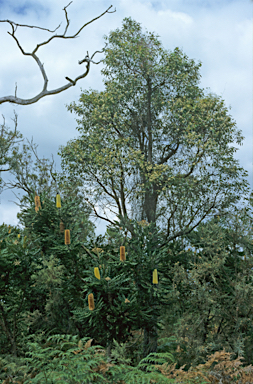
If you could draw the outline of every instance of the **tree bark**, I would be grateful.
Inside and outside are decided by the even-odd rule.
[[[158,335],[156,326],[152,326],[154,327],[148,328],[149,327],[144,328],[144,332],[143,349],[143,358],[144,358],[151,353],[156,353],[157,351],[157,343]]]
[[[156,191],[154,186],[152,187],[147,189],[145,193],[144,200],[143,209],[143,213],[142,215],[148,223],[155,222],[156,222],[156,213],[157,205],[158,195]]]
[[[17,357],[17,350],[16,339],[15,328],[12,336],[10,328],[5,314],[3,306],[0,303],[0,308],[2,320],[0,318],[0,323],[8,340],[11,345],[11,352],[14,357]]]

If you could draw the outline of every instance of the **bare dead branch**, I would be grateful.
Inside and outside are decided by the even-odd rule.
[[[33,28],[42,30],[47,31],[51,33],[57,32],[55,31],[60,28],[61,24],[61,23],[53,30],[49,30],[49,29],[36,26],[32,26],[24,24],[19,24],[14,22],[7,19],[8,20],[0,20],[0,22],[6,23],[4,22],[6,22],[16,27],[15,29],[16,31],[17,27],[22,27]]]
[[[88,75],[90,68],[90,63],[98,64],[102,61],[96,62],[92,60],[96,53],[101,53],[105,50],[99,51],[95,51],[90,58],[88,52],[84,59],[81,60],[77,63],[81,64],[86,63],[86,71],[74,79],[72,79],[66,76],[65,78],[68,82],[68,83],[59,88],[53,90],[47,91],[48,82],[48,78],[45,71],[44,67],[36,53],[41,46],[47,45],[51,41],[56,38],[65,39],[72,39],[78,36],[83,29],[88,25],[97,20],[107,13],[113,13],[117,10],[111,11],[112,5],[106,9],[103,13],[84,24],[75,34],[66,36],[70,22],[70,20],[68,16],[67,9],[72,2],[72,0],[68,5],[63,8],[65,14],[66,24],[65,29],[63,34],[56,34],[55,31],[59,28],[61,24],[52,31],[48,29],[36,26],[27,25],[23,24],[18,24],[9,20],[0,20],[0,22],[4,22],[10,24],[12,32],[7,32],[15,41],[22,54],[26,56],[31,56],[36,62],[39,68],[43,78],[44,82],[42,91],[32,98],[28,99],[22,99],[17,96],[17,84],[15,87],[15,96],[6,96],[0,98],[0,104],[7,102],[22,105],[27,105],[35,103],[43,97],[51,95],[60,93],[75,85],[80,79],[84,78]],[[26,53],[15,34],[18,27],[36,28],[42,30],[55,34],[43,42],[36,45],[32,52],[27,52]]]

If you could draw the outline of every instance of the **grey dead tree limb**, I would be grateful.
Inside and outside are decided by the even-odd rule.
[[[75,34],[71,35],[67,35],[68,30],[70,22],[68,15],[67,9],[72,2],[72,0],[68,5],[63,8],[65,14],[66,24],[65,29],[63,34],[57,34],[56,31],[60,28],[61,24],[53,30],[36,26],[22,24],[18,24],[12,21],[8,20],[0,20],[0,22],[4,23],[8,23],[11,27],[11,32],[7,32],[15,41],[22,54],[26,56],[31,56],[36,62],[43,77],[44,82],[42,91],[32,98],[28,99],[24,99],[17,97],[17,84],[15,87],[15,94],[8,96],[0,97],[0,104],[7,102],[22,105],[27,105],[35,103],[43,97],[60,93],[75,85],[79,80],[84,78],[88,75],[90,68],[90,63],[98,64],[102,61],[97,62],[93,61],[94,56],[98,53],[102,53],[104,51],[104,47],[101,51],[95,51],[90,58],[88,51],[84,58],[77,63],[81,64],[86,63],[86,67],[85,72],[80,75],[74,79],[72,79],[66,76],[65,78],[68,82],[64,85],[59,88],[51,90],[47,90],[48,84],[48,78],[44,66],[41,61],[37,55],[37,53],[40,47],[48,44],[54,39],[72,39],[76,38],[85,27],[101,17],[107,13],[113,13],[117,10],[110,11],[112,5],[103,12],[103,13],[84,24],[82,26]],[[16,33],[18,27],[34,28],[53,33],[53,35],[42,43],[37,44],[32,52],[25,52],[18,39]]]

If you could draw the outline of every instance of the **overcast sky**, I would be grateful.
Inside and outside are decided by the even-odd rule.
[[[167,0],[161,1],[129,0],[74,0],[68,9],[70,21],[69,33],[75,33],[86,22],[99,15],[111,5],[117,9],[115,13],[107,14],[84,29],[76,40],[54,40],[47,46],[42,47],[37,53],[43,63],[49,78],[48,89],[58,88],[66,83],[65,77],[74,78],[83,72],[84,67],[78,65],[78,61],[84,58],[88,50],[90,54],[104,46],[103,36],[108,35],[110,31],[121,27],[123,19],[130,16],[135,20],[141,23],[143,28],[158,34],[165,49],[172,50],[176,47],[181,48],[188,57],[202,62],[201,75],[201,86],[224,98],[227,106],[231,106],[230,113],[235,120],[245,139],[235,156],[249,173],[248,181],[253,187],[253,175],[252,171],[253,161],[252,150],[253,146],[252,107],[252,26],[253,1],[249,0]],[[30,106],[17,106],[5,103],[0,105],[0,114],[5,116],[8,125],[12,128],[13,109],[18,113],[18,128],[29,140],[33,137],[35,143],[39,145],[38,152],[40,157],[51,157],[52,153],[59,167],[61,159],[57,155],[58,148],[77,136],[75,117],[67,111],[66,104],[78,100],[82,89],[91,89],[103,90],[103,85],[100,66],[92,65],[89,75],[75,86],[60,94],[47,97]],[[6,33],[11,29],[7,23],[0,23],[0,97],[13,94],[17,82],[17,96],[29,99],[40,92],[43,84],[42,77],[33,59],[22,55],[12,38]],[[53,30],[62,21],[61,32],[65,28],[63,7],[68,4],[68,0],[0,0],[0,19],[4,20],[8,19],[20,24],[35,25]],[[0,196],[0,222],[15,225],[19,222],[16,217],[19,208],[14,204],[15,196],[10,192],[5,191]],[[49,33],[31,29],[18,28],[17,34],[25,51],[31,51],[36,45],[49,37]],[[104,232],[105,224],[97,222],[99,234]]]

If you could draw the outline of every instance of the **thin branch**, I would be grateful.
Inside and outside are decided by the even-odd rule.
[[[120,215],[122,215],[122,213],[119,199],[115,190],[114,185],[114,180],[113,176],[110,176],[111,184],[111,188],[113,192],[114,198],[114,199],[116,202],[118,209]],[[122,204],[123,206],[123,203]]]
[[[112,221],[107,218],[100,216],[97,212],[93,204],[86,198],[87,199],[85,199],[87,203],[91,206],[95,214],[95,216],[103,220],[107,221],[112,224],[114,224]]]
[[[11,170],[13,168],[2,169],[1,167],[0,172],[7,172]]]
[[[101,14],[85,24],[73,35],[69,36],[66,36],[65,34],[67,30],[67,26],[65,29],[65,30],[64,34],[58,35],[56,34],[52,36],[47,40],[39,44],[38,43],[35,49],[34,49],[32,53],[36,53],[37,50],[42,46],[47,44],[52,40],[55,38],[73,39],[73,38],[77,37],[80,33],[86,26],[90,24],[96,20],[100,18],[107,13],[112,13],[116,12],[116,8],[114,11],[109,12],[109,8],[110,10],[112,6],[112,4],[108,9]],[[67,22],[68,24],[68,21]]]
[[[203,152],[199,154],[200,150],[199,146],[198,148],[195,159],[194,160],[188,173],[184,174],[179,174],[178,177],[181,178],[186,178],[194,172],[192,171],[196,168],[195,167],[204,155],[205,153],[205,151],[203,151]]]
[[[63,8],[63,9],[65,13],[66,23],[67,21],[65,29],[64,34],[65,35],[69,26],[70,21],[69,21],[68,17],[67,10],[66,11],[67,7],[74,1],[71,1],[68,5]]]
[[[90,249],[87,249],[83,244],[82,246],[87,253],[93,258],[94,258],[94,255],[88,250]]]
[[[117,202],[117,200],[115,200],[115,196],[109,192],[102,182],[99,179],[91,170],[90,173],[90,174],[94,177],[96,181],[101,187],[105,192],[108,195]]]
[[[38,29],[50,32],[51,33],[57,32],[55,31],[60,28],[61,24],[61,22],[54,30],[50,30],[46,28],[36,26],[32,26],[24,24],[19,24],[14,22],[7,19],[8,20],[0,20],[0,22],[6,23],[5,22],[16,26],[16,30],[15,28],[16,31],[17,27],[21,27],[32,28]]]
[[[189,227],[192,222],[194,219],[194,218],[190,220],[188,224],[185,227],[190,229],[185,230],[181,230],[177,232],[173,235],[172,236],[167,238],[166,242],[159,246],[159,248],[160,248],[168,244],[169,242],[182,235],[184,235],[188,234],[194,230],[207,216],[215,206],[217,196],[220,191],[218,190],[213,203],[209,209],[207,211],[199,220],[194,226],[190,228]]]
[[[169,160],[170,158],[171,157],[176,153],[179,147],[179,143],[178,142],[176,148],[171,150],[167,156],[163,157],[158,163],[159,165],[163,164]]]

